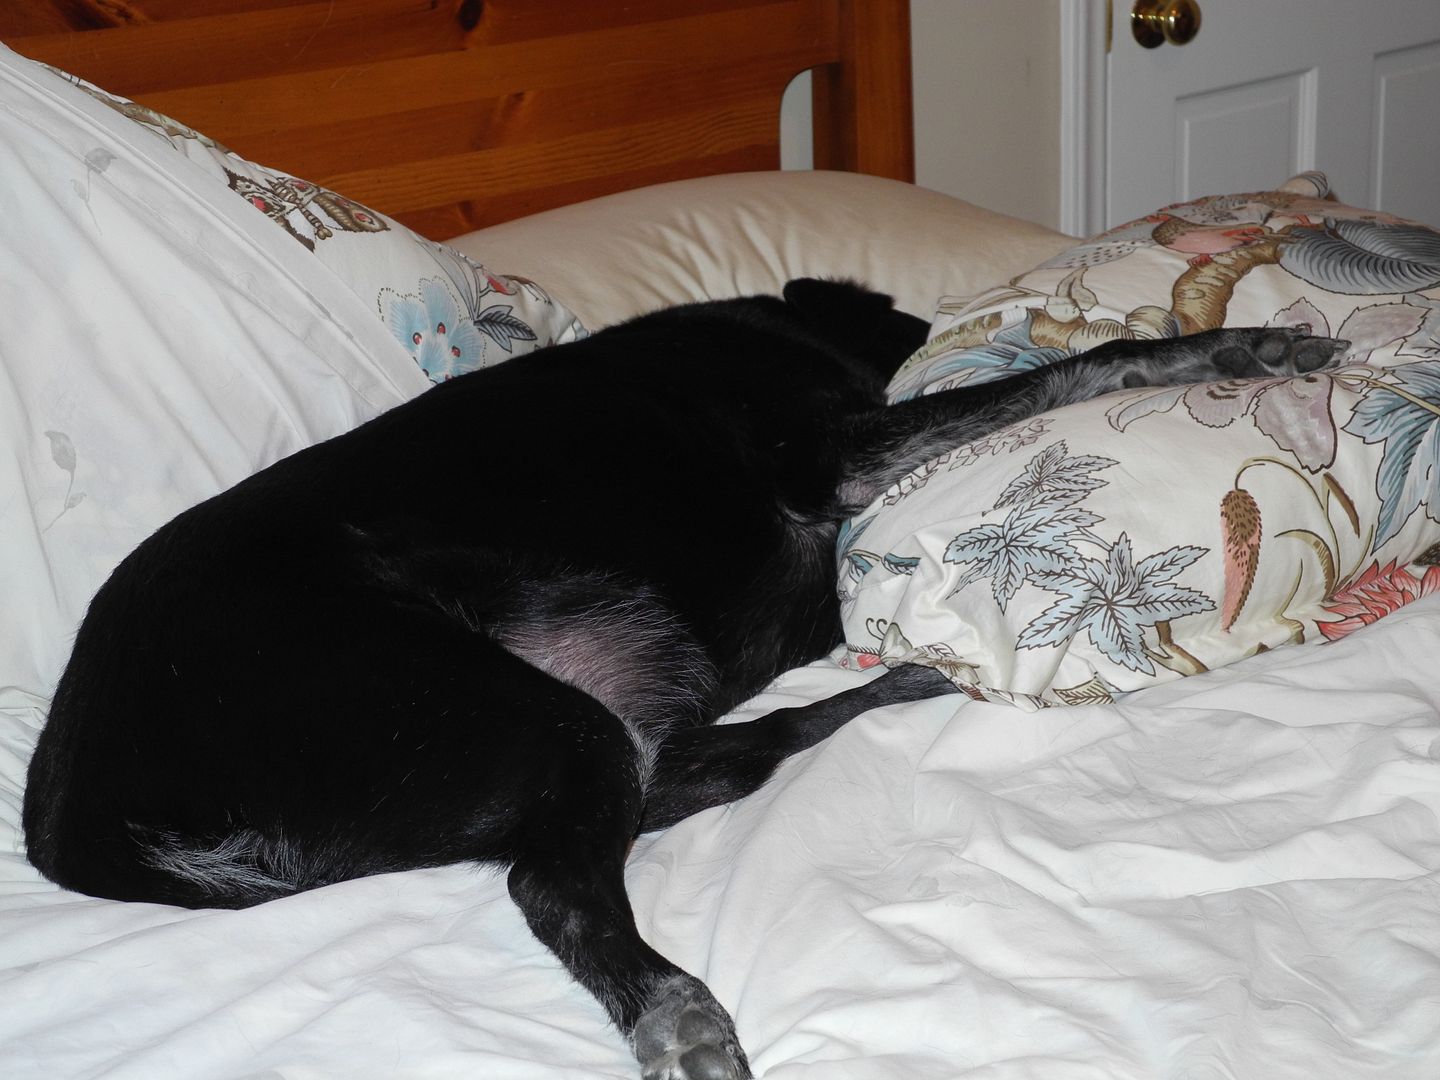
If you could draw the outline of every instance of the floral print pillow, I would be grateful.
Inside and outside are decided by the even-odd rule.
[[[1162,337],[1229,325],[1300,325],[1352,341],[1341,367],[1306,376],[1127,391],[1037,417],[943,456],[914,472],[848,525],[839,550],[850,666],[907,660],[938,667],[974,696],[1024,705],[1106,701],[1123,692],[1216,667],[1283,644],[1333,640],[1440,586],[1440,232],[1328,199],[1324,177],[1307,173],[1275,191],[1209,198],[1174,206],[1098,236],[979,298],[943,301],[928,344],[899,371],[890,389],[897,400],[1046,363],[1114,338]]]
[[[170,118],[58,71],[54,72],[169,143],[174,149],[201,165],[307,249],[373,308],[432,383],[547,346],[583,337],[587,333],[577,318],[537,284],[524,278],[494,274],[451,247],[433,242],[379,213],[309,181],[281,174],[243,159],[220,144]]]

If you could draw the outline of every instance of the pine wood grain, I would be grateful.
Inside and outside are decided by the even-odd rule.
[[[796,73],[815,68],[816,164],[912,180],[908,0],[628,0],[624,4],[577,0],[30,0],[0,7],[0,36],[13,48],[175,117],[252,159],[339,190],[437,238],[536,210],[662,180],[778,165],[780,95]]]

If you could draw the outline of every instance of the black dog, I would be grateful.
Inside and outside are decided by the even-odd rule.
[[[623,887],[622,864],[631,837],[754,791],[781,761],[871,707],[938,693],[947,685],[925,668],[900,668],[857,690],[748,724],[708,726],[783,670],[820,657],[839,641],[834,545],[840,522],[933,455],[1035,412],[1120,387],[1310,370],[1332,359],[1336,344],[1280,331],[1227,331],[1140,347],[1122,343],[1013,379],[883,408],[884,381],[925,336],[922,322],[892,311],[888,298],[837,282],[795,281],[778,298],[753,298],[666,310],[442,385],[347,434],[298,453],[174,519],[127,557],[92,601],[31,766],[23,816],[30,859],[60,885],[99,896],[201,907],[240,907],[356,876],[471,860],[509,865],[509,890],[535,933],[600,1000],[632,1043],[647,1076],[693,1080],[750,1076],[730,1018],[701,983],[650,949],[638,936]]]

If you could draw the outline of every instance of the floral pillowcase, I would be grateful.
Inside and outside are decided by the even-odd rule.
[[[272,171],[241,158],[213,140],[158,112],[108,93],[66,73],[50,70],[161,138],[222,181],[307,249],[370,305],[433,383],[553,344],[584,337],[586,331],[575,316],[531,280],[494,273],[447,245],[433,242],[377,212],[311,182]]]
[[[1352,342],[1340,367],[1293,379],[1242,380],[1205,386],[1130,390],[1034,418],[954,451],[914,472],[848,525],[840,550],[849,666],[906,660],[938,667],[974,696],[1029,706],[1110,700],[1118,693],[1219,666],[1286,643],[1332,640],[1440,586],[1440,232],[1328,199],[1324,177],[1307,173],[1275,191],[1200,199],[1119,227],[976,299],[943,302],[928,344],[899,371],[890,389],[897,400],[1044,364],[1114,338],[1155,338],[1223,326],[1300,325]]]

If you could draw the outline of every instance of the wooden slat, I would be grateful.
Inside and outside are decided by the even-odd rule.
[[[278,130],[297,121],[309,127],[394,112],[458,105],[479,99],[565,87],[575,91],[574,108],[605,122],[595,103],[609,81],[641,75],[651,81],[654,95],[663,99],[669,85],[693,79],[696,68],[770,69],[781,86],[806,67],[827,62],[839,49],[835,36],[809,24],[809,4],[772,2],[767,7],[670,20],[649,26],[642,37],[623,27],[504,44],[484,49],[442,52],[418,58],[369,61],[347,66],[153,92],[140,96],[144,103],[193,126],[229,145],[239,145],[249,133]]]
[[[0,40],[8,41],[31,35],[56,34],[121,24],[105,12],[92,9],[88,4],[76,11],[69,5],[61,6],[60,0],[39,0],[29,3],[12,0],[12,2],[0,3]]]
[[[622,116],[632,122],[667,121],[678,126],[682,115],[712,108],[716,99],[768,101],[771,115],[756,115],[753,138],[778,147],[778,128],[773,121],[783,89],[771,72],[693,67],[682,82],[670,84],[663,95],[655,94],[653,82],[639,71],[588,90],[585,105],[577,109],[573,87],[561,86],[426,107],[405,112],[355,115],[347,119],[237,135],[229,131],[230,144],[245,156],[261,162],[285,162],[286,169],[297,175],[317,180],[374,165],[376,142],[390,148],[384,163],[398,170],[416,168],[419,161],[495,146],[550,142],[578,132],[592,132],[607,126],[595,118]]]
[[[123,4],[131,17],[117,22],[118,26],[127,21],[140,22],[157,22],[208,15],[244,12],[253,13],[275,8],[313,4],[315,0],[113,0],[112,0],[60,0],[71,5],[81,3],[108,10]]]
[[[623,3],[607,3],[594,0],[485,0],[474,34],[475,43],[492,44],[590,31],[610,27],[633,27],[658,23],[681,16],[690,16],[764,6],[774,0],[627,0]]]
[[[910,60],[909,0],[839,0],[840,51],[849,61],[818,71],[812,83],[816,167],[856,171],[914,182],[912,78]]]
[[[0,27],[94,26],[96,9],[110,11],[121,26],[9,37],[8,45],[182,120],[263,164],[326,184],[437,236],[640,183],[777,164],[779,97],[794,74],[815,67],[817,165],[911,176],[907,0],[428,0],[36,0],[23,23],[0,1]]]
[[[321,182],[363,203],[397,214],[463,200],[474,192],[474,176],[486,176],[485,194],[496,197],[519,196],[529,189],[540,189],[570,182],[577,171],[585,176],[602,177],[633,172],[654,164],[685,161],[757,146],[770,155],[771,167],[779,164],[773,141],[757,143],[751,133],[757,128],[756,119],[773,115],[773,103],[766,99],[747,103],[727,102],[723,107],[688,114],[686,125],[677,125],[667,118],[599,131],[578,133],[546,142],[501,146],[451,155],[401,169],[385,165],[323,178]]]
[[[202,14],[209,15],[243,11],[248,12],[315,2],[311,0],[172,0],[4,0],[0,5],[0,39],[10,40],[21,36],[78,31],[154,23]]]
[[[466,33],[452,12],[430,0],[325,0],[257,10],[203,14],[207,5],[197,0],[194,16],[100,30],[25,38],[12,43],[22,53],[83,77],[116,94],[137,99],[161,90],[200,87],[237,76],[296,75],[316,70],[357,65],[463,47]]]

